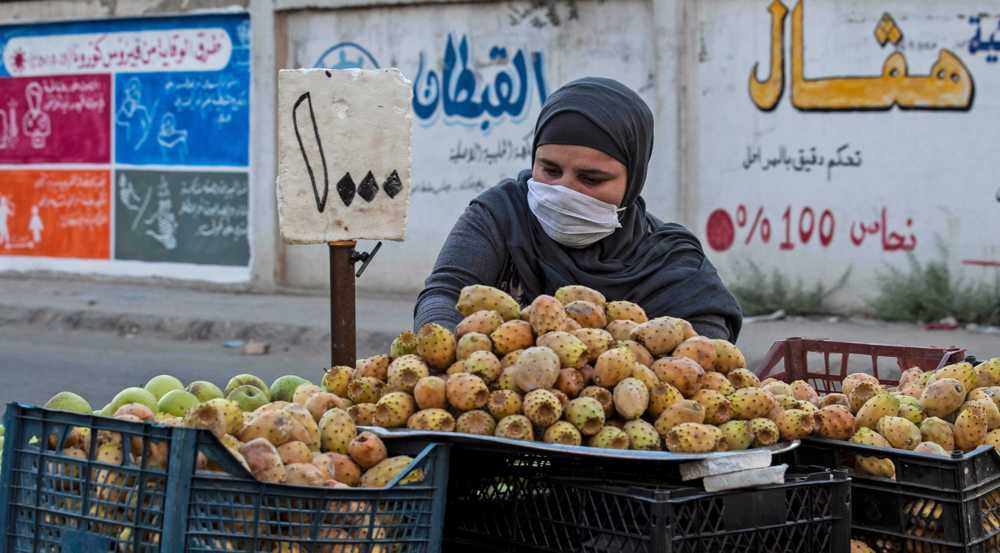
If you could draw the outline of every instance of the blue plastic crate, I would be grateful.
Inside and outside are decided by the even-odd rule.
[[[416,459],[386,488],[336,489],[269,484],[256,481],[227,451],[211,433],[201,430],[134,423],[107,418],[53,411],[12,402],[5,413],[6,438],[0,482],[0,553],[58,553],[115,551],[120,553],[264,551],[282,553],[315,553],[380,552],[431,553],[440,551],[445,503],[449,455],[449,446],[417,441],[393,441],[387,445],[393,455],[408,454]],[[223,472],[196,471],[197,452],[201,452]],[[419,471],[422,476],[417,482],[401,485],[399,481]],[[66,450],[66,446],[85,444],[79,451]],[[114,444],[104,448],[98,461],[99,443]]]

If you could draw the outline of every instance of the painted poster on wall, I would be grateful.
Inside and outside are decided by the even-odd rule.
[[[249,227],[250,21],[246,14],[207,15],[0,26],[0,268],[22,266],[26,257],[53,261],[56,270],[60,260],[105,260],[97,270],[138,263],[248,267],[250,262]],[[155,275],[155,264],[146,270]]]

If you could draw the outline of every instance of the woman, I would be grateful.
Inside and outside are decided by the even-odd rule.
[[[642,305],[649,317],[672,316],[689,320],[701,335],[735,341],[741,328],[742,312],[705,256],[697,238],[680,224],[664,223],[647,213],[641,194],[653,145],[653,113],[633,90],[611,79],[589,78],[573,81],[553,93],[543,106],[535,128],[532,167],[513,180],[505,180],[472,201],[450,233],[415,307],[415,327],[434,321],[452,328],[463,318],[454,307],[463,286],[482,283],[503,289],[525,306],[540,294],[552,294],[563,285],[581,284],[602,292],[609,300],[625,299]]]

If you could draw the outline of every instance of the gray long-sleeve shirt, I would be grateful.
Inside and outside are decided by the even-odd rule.
[[[455,307],[462,288],[469,285],[480,284],[498,287],[510,293],[508,283],[511,267],[507,243],[491,214],[481,205],[474,203],[469,205],[454,226],[439,254],[433,271],[425,281],[425,287],[418,297],[414,310],[414,330],[431,321],[452,329],[463,319]],[[723,316],[706,314],[689,319],[697,332],[707,337],[734,340]]]

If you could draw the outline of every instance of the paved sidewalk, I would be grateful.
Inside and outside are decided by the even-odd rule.
[[[29,325],[44,329],[105,331],[156,338],[221,342],[230,339],[260,339],[276,345],[321,348],[329,341],[329,305],[327,297],[323,295],[234,293],[148,285],[45,279],[2,278],[0,282],[0,325]],[[774,321],[747,322],[738,343],[752,365],[762,357],[775,340],[796,336],[911,345],[957,345],[980,357],[1000,356],[1000,334],[967,331],[927,331],[916,325],[865,320],[824,318],[812,319],[793,318]],[[411,326],[414,296],[359,296],[357,305],[358,345],[359,355],[384,350],[398,332]]]

